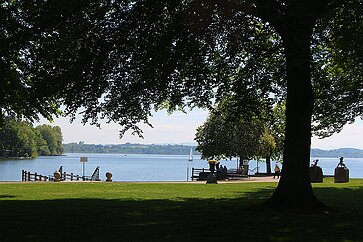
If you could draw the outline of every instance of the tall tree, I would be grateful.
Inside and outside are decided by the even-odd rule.
[[[313,91],[311,82],[310,59],[310,42],[314,26],[317,19],[322,16],[325,10],[328,6],[328,2],[321,1],[317,3],[310,1],[292,1],[281,3],[273,0],[270,5],[263,1],[256,1],[257,14],[263,19],[271,23],[282,38],[286,62],[287,84],[286,119],[285,140],[284,155],[283,153],[284,162],[282,170],[283,174],[277,188],[269,202],[272,206],[291,207],[321,207],[322,205],[317,199],[313,193],[309,177],[309,171],[311,135],[311,120],[314,102]]]
[[[23,157],[34,157],[38,155],[37,150],[37,145],[38,137],[31,124],[27,122],[19,122],[14,119],[8,119],[5,126],[0,128],[0,146],[1,150],[0,152],[2,156]]]
[[[44,124],[36,127],[36,130],[40,133],[42,138],[45,140],[49,150],[51,156],[52,155],[59,155],[63,153],[63,146],[62,142],[63,140],[61,130],[58,126],[54,127]]]
[[[9,121],[7,124],[2,127],[1,126],[0,139],[1,156],[18,156],[19,152],[17,148],[19,142],[18,135],[16,127],[16,123],[14,122]]]
[[[241,109],[254,112],[260,99],[265,100],[266,108],[286,94],[286,123],[283,174],[277,189],[268,203],[272,206],[299,208],[320,208],[324,206],[314,196],[309,179],[309,163],[311,124],[314,102],[312,75],[311,63],[310,45],[314,35],[314,28],[318,21],[333,19],[332,25],[323,25],[323,30],[340,37],[345,34],[345,29],[334,28],[342,24],[348,26],[358,25],[358,28],[346,28],[349,33],[361,31],[362,2],[358,0],[280,0],[181,1],[153,1],[149,0],[131,1],[69,1],[65,4],[53,1],[10,1],[1,5],[1,10],[8,17],[1,20],[3,36],[11,48],[13,52],[1,54],[2,62],[16,55],[16,61],[4,62],[4,69],[11,70],[15,77],[5,83],[21,83],[20,90],[36,91],[34,95],[20,95],[37,101],[33,107],[38,107],[46,115],[54,111],[59,99],[66,105],[66,113],[73,114],[83,106],[84,122],[96,123],[100,117],[117,122],[125,128],[121,133],[130,128],[141,135],[138,122],[147,122],[150,111],[168,101],[171,108],[188,105],[210,107],[214,96],[217,100],[229,92],[238,95]],[[337,119],[331,118],[321,128],[341,125],[363,112],[360,107],[361,90],[347,90],[347,85],[341,84],[346,81],[360,88],[361,82],[351,82],[347,79],[340,79],[334,71],[328,71],[332,79],[314,78],[315,94],[328,87],[320,80],[336,82],[332,91],[324,92],[318,107],[324,106],[326,96],[333,96],[334,111],[342,111],[342,117]],[[8,98],[1,102],[2,113],[6,112],[7,102],[12,112],[23,114],[25,109],[14,105],[27,103],[26,98],[15,101]],[[333,38],[337,50],[349,47],[359,49],[359,44],[341,45],[339,39]],[[348,58],[340,58],[338,50],[335,56],[344,63],[355,58],[360,54],[347,55]],[[359,34],[344,38],[348,42],[362,38]],[[359,62],[348,62],[360,74]],[[341,93],[345,91],[354,95],[347,98]],[[329,63],[325,56],[317,55],[324,62]],[[355,108],[344,112],[344,108],[349,105]],[[317,114],[317,119],[328,120]],[[20,61],[25,64],[11,65]],[[332,118],[334,113],[327,113]],[[340,14],[346,12],[354,14]]]
[[[283,148],[284,118],[283,105],[276,105],[270,114],[266,114],[262,106],[259,112],[255,112],[254,117],[249,113],[240,112],[239,104],[236,101],[236,97],[230,96],[223,99],[209,115],[206,122],[201,126],[197,128],[195,140],[197,141],[198,145],[197,149],[202,153],[202,157],[207,158],[223,158],[238,157],[244,160],[254,158],[266,158],[267,173],[271,175],[271,158],[275,158],[280,159]]]
[[[37,145],[38,155],[43,156],[47,156],[51,155],[51,153],[47,144],[46,140],[43,139],[42,134],[38,131],[40,130],[35,129],[36,135],[37,133],[37,137],[36,141]]]
[[[55,150],[57,155],[63,154],[64,153],[63,142],[63,137],[61,129],[59,126],[54,126],[53,128],[52,126],[52,131],[55,137],[55,142],[56,140],[55,146],[56,146]]]
[[[31,124],[27,122],[20,122],[18,127],[18,141],[20,153],[19,156],[28,157],[35,157],[38,155],[37,150],[38,152],[37,141],[38,137]]]
[[[225,158],[238,157],[242,159],[250,159],[258,154],[260,147],[260,138],[264,131],[264,123],[258,116],[248,117],[241,115],[235,116],[225,110],[230,106],[232,99],[233,98],[229,97],[220,102],[214,111],[209,116],[206,122],[201,126],[197,128],[195,140],[197,141],[198,145],[197,150],[201,152],[203,158]]]
[[[31,123],[24,121],[19,121],[14,118],[7,118],[5,123],[0,129],[0,156],[27,157],[35,157],[39,155],[59,155],[63,153],[62,135],[61,130],[58,126],[52,127],[48,125],[43,125],[36,127],[35,129]]]
[[[269,133],[267,129],[265,129],[261,136],[259,140],[260,142],[258,156],[266,159],[266,173],[267,175],[271,175],[271,158],[276,150],[276,143],[274,137]]]

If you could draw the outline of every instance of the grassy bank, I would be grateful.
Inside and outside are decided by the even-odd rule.
[[[347,184],[334,184],[331,179],[326,179],[324,183],[314,185],[314,191],[324,203],[336,209],[336,212],[316,214],[280,213],[263,209],[257,206],[271,195],[276,185],[275,183],[240,183],[211,185],[201,184],[142,184],[120,183],[36,183],[0,184],[0,241],[168,241],[350,241],[363,241],[363,232],[359,222],[363,220],[363,179],[353,179]]]

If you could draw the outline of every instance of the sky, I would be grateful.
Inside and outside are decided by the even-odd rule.
[[[208,111],[200,109],[195,109],[187,113],[179,112],[175,112],[171,115],[168,115],[166,111],[160,111],[153,113],[153,117],[150,118],[150,123],[154,126],[152,128],[144,124],[139,125],[145,133],[143,133],[144,139],[131,135],[131,132],[127,132],[124,137],[120,140],[119,135],[120,125],[113,123],[109,124],[101,123],[101,128],[94,126],[81,124],[80,119],[76,119],[71,125],[68,117],[57,118],[52,124],[43,119],[41,122],[49,125],[61,127],[63,135],[63,142],[66,143],[83,141],[89,144],[121,144],[129,142],[131,143],[154,144],[187,144],[194,143],[194,137],[196,128],[204,123],[208,114]]]
[[[208,115],[208,111],[200,109],[194,109],[186,114],[181,112],[176,112],[170,115],[163,111],[159,111],[153,115],[150,121],[154,128],[144,125],[139,126],[144,130],[144,139],[131,135],[131,132],[127,132],[123,138],[119,140],[119,133],[120,127],[116,124],[101,124],[101,129],[95,126],[81,124],[80,119],[76,119],[73,123],[69,123],[69,118],[65,117],[56,119],[53,123],[43,120],[40,122],[56,126],[60,126],[63,134],[64,143],[76,142],[83,141],[87,144],[123,144],[128,142],[132,143],[151,144],[189,144],[194,143],[195,132],[196,128],[204,123]],[[355,123],[345,125],[341,132],[330,137],[322,139],[315,137],[312,138],[312,148],[318,148],[327,150],[341,148],[354,148],[363,149],[363,120],[357,119]]]
[[[312,148],[318,148],[327,150],[341,148],[354,148],[363,149],[363,121],[359,118],[352,124],[346,124],[341,132],[333,135],[329,137],[323,139],[319,139],[316,137],[312,137]]]

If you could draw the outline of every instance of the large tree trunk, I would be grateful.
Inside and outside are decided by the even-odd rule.
[[[309,174],[311,136],[311,119],[314,101],[310,72],[310,41],[312,29],[292,24],[281,33],[285,50],[287,66],[287,91],[286,114],[286,124],[282,173],[281,178],[277,188],[272,196],[266,203],[270,206],[291,209],[320,209],[325,206],[315,197],[311,186]]]

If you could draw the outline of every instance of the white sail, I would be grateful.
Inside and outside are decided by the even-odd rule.
[[[193,155],[192,148],[190,148],[189,157],[187,164],[187,181],[189,181],[189,177],[191,166],[193,159]]]

